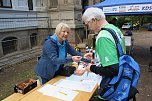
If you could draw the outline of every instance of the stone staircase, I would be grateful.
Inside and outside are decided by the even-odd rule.
[[[37,58],[41,53],[42,47],[34,47],[34,48],[27,50],[15,52],[4,56],[0,58],[0,67],[1,69],[12,65],[20,63],[26,61],[30,60],[34,58]]]

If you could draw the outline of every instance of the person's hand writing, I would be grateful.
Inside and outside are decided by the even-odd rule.
[[[79,56],[72,56],[72,59],[73,61],[79,63],[77,62],[81,61],[81,58],[83,57]]]

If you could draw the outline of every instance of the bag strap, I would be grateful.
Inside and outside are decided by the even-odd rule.
[[[116,33],[113,29],[109,28],[101,28],[101,30],[105,30],[109,32],[113,37],[115,41],[116,45],[116,46],[118,57],[122,57],[120,56],[124,55],[122,47],[119,41],[118,37]]]

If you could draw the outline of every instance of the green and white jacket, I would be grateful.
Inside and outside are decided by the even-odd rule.
[[[117,53],[116,46],[114,39],[111,34],[110,32],[109,34],[109,32],[105,30],[101,30],[98,35],[96,39],[96,50],[95,52],[96,56],[96,60],[95,58],[96,62],[98,58],[98,60],[102,66],[103,67],[115,64],[119,63],[118,62],[118,57]],[[103,27],[105,28],[109,28],[113,29],[116,33],[123,48],[123,52],[126,53],[126,50],[124,37],[122,33],[119,28],[118,28],[115,26],[111,24],[108,24]]]

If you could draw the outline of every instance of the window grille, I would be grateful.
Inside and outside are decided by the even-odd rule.
[[[8,37],[2,40],[3,55],[4,54],[5,55],[9,53],[11,53],[15,51],[17,51],[17,38],[15,37]]]
[[[37,33],[32,33],[30,36],[31,47],[33,47],[37,45]]]

